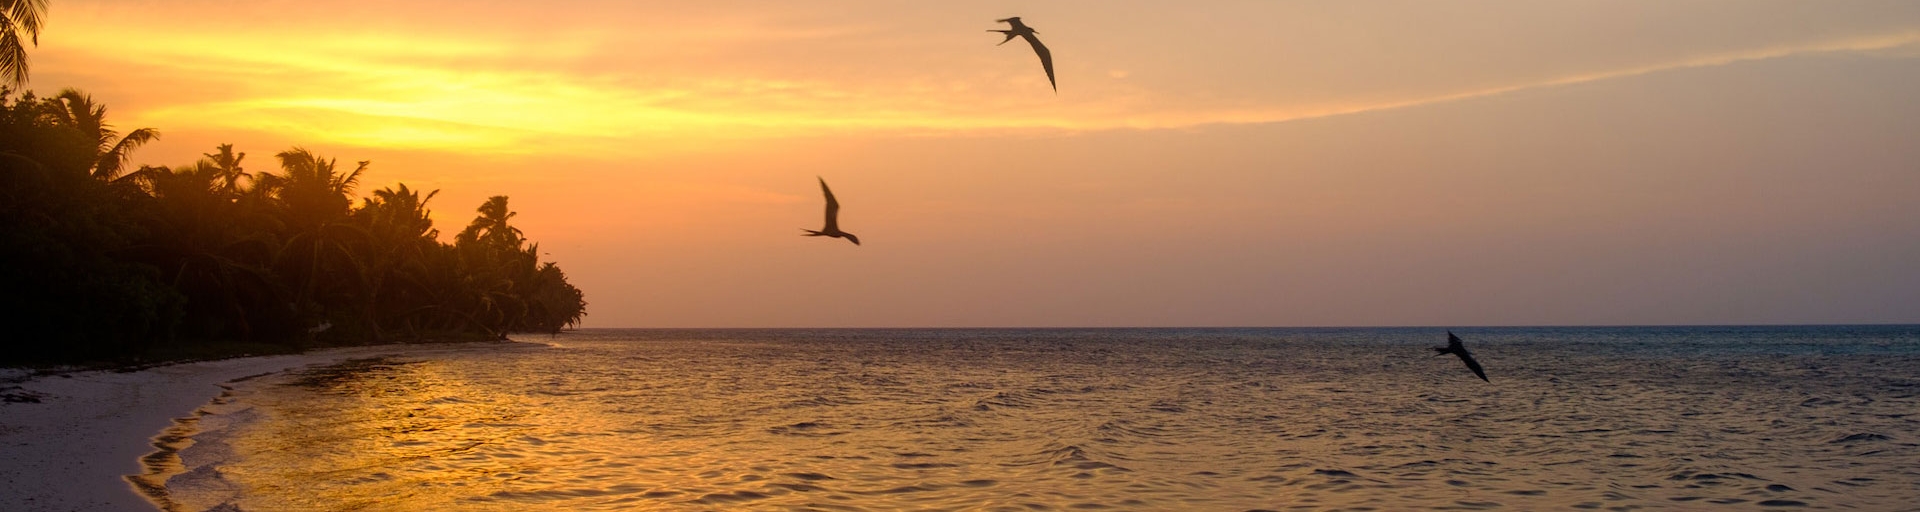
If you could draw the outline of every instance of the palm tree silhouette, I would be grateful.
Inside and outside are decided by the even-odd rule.
[[[42,18],[47,8],[46,0],[0,0],[0,73],[9,85],[16,87],[24,87],[28,79],[28,60],[22,34],[37,47],[37,37],[42,25]]]
[[[500,248],[510,247],[518,249],[524,239],[522,231],[508,224],[510,219],[518,214],[509,210],[507,196],[492,196],[476,210],[480,214],[457,236],[457,240],[484,242],[489,245]]]
[[[554,262],[545,262],[532,277],[529,298],[529,317],[533,322],[520,328],[556,333],[566,326],[578,323],[583,316],[586,305],[583,292],[567,282],[564,274]]]
[[[256,333],[253,318],[262,318],[263,305],[287,303],[276,276],[265,265],[276,247],[245,221],[259,213],[248,209],[254,205],[237,201],[238,191],[230,191],[221,185],[224,170],[211,160],[203,159],[194,165],[175,168],[144,167],[138,172],[147,176],[146,187],[152,199],[154,228],[165,234],[132,249],[142,260],[165,272],[170,286],[187,296],[186,317],[200,333],[252,341]]]
[[[355,170],[344,174],[336,172],[336,160],[323,158],[301,147],[275,154],[282,167],[282,173],[262,173],[255,187],[263,190],[281,207],[290,235],[283,242],[275,258],[276,266],[298,283],[295,304],[300,308],[310,308],[323,289],[338,290],[342,283],[363,283],[367,269],[354,250],[366,240],[366,231],[346,221],[350,212],[352,191],[371,162],[361,160]],[[307,321],[324,321],[330,319],[317,317],[310,311]]]
[[[237,194],[239,190],[239,179],[244,178],[251,178],[251,174],[248,173],[239,165],[246,155],[244,152],[234,153],[232,144],[220,144],[216,153],[206,153],[204,163],[211,164],[217,171],[217,175],[221,182],[221,189],[224,194],[231,195]]]
[[[96,179],[108,182],[121,182],[123,178],[139,178],[140,174],[124,177],[121,174],[134,149],[158,138],[160,132],[151,128],[140,128],[121,136],[105,122],[106,108],[94,102],[91,96],[69,87],[50,100],[49,112],[54,118],[55,124],[75,129],[95,143],[94,161],[89,170],[90,174]]]
[[[18,328],[40,342],[0,354],[0,362],[145,357],[150,349],[246,340],[298,348],[314,339],[311,326],[332,325],[324,341],[382,340],[399,331],[421,339],[557,330],[578,322],[585,313],[584,293],[567,282],[558,265],[539,262],[539,249],[516,226],[505,196],[490,197],[452,244],[440,242],[426,205],[436,194],[398,186],[372,192],[364,201],[353,197],[370,163],[342,169],[336,161],[297,147],[276,154],[278,169],[250,173],[242,166],[246,155],[225,144],[187,166],[129,166],[128,154],[157,135],[150,129],[121,135],[106,123],[106,109],[83,92],[67,90],[52,98],[0,96],[0,122],[9,134],[0,145],[0,209],[35,212],[28,216],[0,216],[0,238],[28,249],[23,264],[0,268],[0,281],[25,283],[21,290],[37,290],[28,304],[17,300],[24,292],[1,296],[26,317]],[[14,22],[17,3],[0,0],[0,21]]]
[[[347,215],[352,204],[350,196],[360,177],[367,169],[370,162],[362,160],[353,171],[342,174],[336,171],[337,159],[327,159],[302,148],[295,148],[275,154],[283,170],[279,173],[264,173],[258,177],[256,187],[277,200],[286,208],[289,216],[300,228],[313,228],[325,223],[338,220]]]
[[[438,193],[437,189],[424,196],[402,184],[373,192],[354,213],[355,223],[367,231],[368,243],[361,258],[367,270],[362,275],[365,296],[362,304],[364,319],[376,339],[384,338],[381,328],[385,316],[398,316],[398,322],[411,326],[413,313],[418,309],[426,294],[409,294],[393,298],[388,285],[393,282],[419,284],[419,278],[438,233],[433,227],[426,204]]]
[[[479,215],[456,237],[455,248],[468,275],[469,294],[466,314],[480,321],[485,328],[496,333],[503,333],[513,329],[528,311],[524,293],[525,283],[537,269],[537,247],[527,249],[522,231],[510,224],[510,219],[518,214],[510,209],[507,196],[492,196],[476,210]]]

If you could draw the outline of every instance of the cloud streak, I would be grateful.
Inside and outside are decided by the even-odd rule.
[[[1217,114],[1217,120],[1191,120],[1184,124],[1164,127],[1182,127],[1205,124],[1257,124],[1286,122],[1402,109],[1499,96],[1511,93],[1628,78],[1670,71],[1714,67],[1798,56],[1839,53],[1862,53],[1896,49],[1920,44],[1920,30],[1886,35],[1860,37],[1795,46],[1776,46],[1746,51],[1714,55],[1643,66],[1570,75],[1544,80],[1403,100],[1357,105],[1326,107],[1311,109],[1264,110]]]
[[[119,111],[127,123],[181,130],[260,132],[308,143],[494,154],[575,153],[624,157],[728,141],[870,133],[949,135],[1137,129],[1182,129],[1208,125],[1277,123],[1411,108],[1679,70],[1730,65],[1804,55],[1873,52],[1920,44],[1920,30],[1761,48],[1458,91],[1383,100],[1247,97],[1185,101],[1192,91],[1132,85],[1122,73],[1067,99],[1031,95],[992,75],[875,67],[885,75],[842,77],[830,73],[780,77],[780,71],[704,68],[683,60],[608,62],[607,58],[635,44],[605,33],[584,31],[547,40],[462,34],[322,33],[290,28],[282,38],[256,30],[166,32],[151,28],[103,23],[76,27],[56,48],[55,66],[140,69],[144,108]],[[810,32],[767,40],[766,33],[691,31],[708,46],[748,52],[757,45],[788,46],[823,39],[845,45],[857,32]]]

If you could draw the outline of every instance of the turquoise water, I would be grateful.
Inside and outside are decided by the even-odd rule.
[[[247,380],[203,411],[193,445],[178,454],[188,470],[166,481],[173,508],[193,510],[652,510],[656,509],[1015,510],[1803,509],[1911,510],[1920,499],[1920,326],[1813,327],[1456,328],[1492,379],[1482,383],[1452,357],[1433,357],[1426,347],[1445,344],[1440,328],[1217,329],[591,330],[427,358],[396,357]]]

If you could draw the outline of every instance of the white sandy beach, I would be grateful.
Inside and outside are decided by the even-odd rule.
[[[40,376],[19,384],[19,391],[38,396],[39,403],[0,403],[0,511],[149,511],[157,509],[125,479],[144,470],[139,458],[155,451],[151,439],[173,424],[174,418],[187,416],[223,392],[220,384],[241,378],[358,358],[385,356],[417,356],[440,352],[488,349],[488,344],[458,344],[389,345],[330,349],[295,355],[251,357],[170,365],[132,372],[90,371]],[[1,377],[18,377],[22,371],[9,369]]]

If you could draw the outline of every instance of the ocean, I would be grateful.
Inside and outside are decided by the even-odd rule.
[[[1920,326],[1452,328],[1485,367],[1491,382],[1478,380],[1456,357],[1432,354],[1447,339],[1443,328],[584,330],[424,358],[381,358],[243,380],[171,431],[170,448],[147,458],[163,486],[152,493],[176,510],[1385,510],[1582,509],[1609,510],[1920,510]]]

